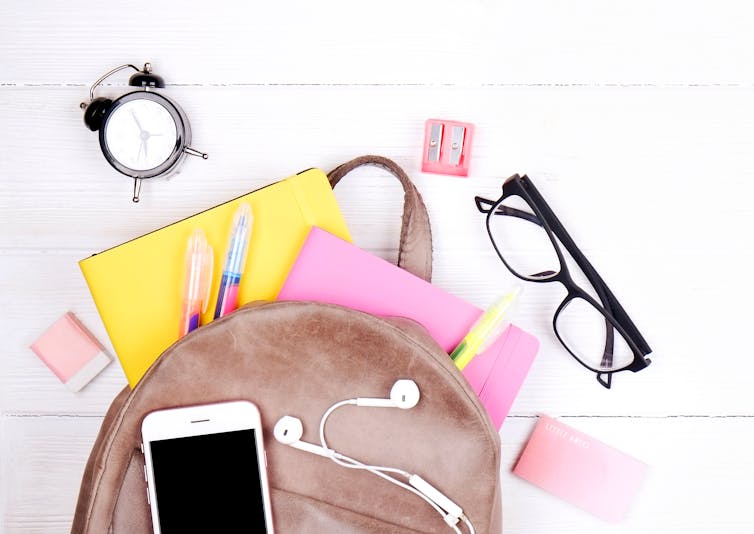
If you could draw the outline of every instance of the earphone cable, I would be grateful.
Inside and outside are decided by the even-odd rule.
[[[405,470],[394,468],[364,464],[355,460],[353,464],[349,464],[340,460],[332,454],[330,458],[336,463],[344,467],[355,469],[371,469],[383,472],[388,472],[398,474],[408,478],[412,475]],[[333,450],[327,444],[325,436],[325,428],[326,422],[330,415],[337,409],[343,406],[356,404],[355,399],[348,399],[339,402],[331,406],[323,415],[320,421],[319,432],[320,441],[323,448],[330,451]]]
[[[390,482],[415,494],[427,502],[431,506],[445,519],[447,515],[440,507],[425,495],[409,485],[404,483],[381,471],[354,459],[340,453],[336,453],[332,448],[327,450],[339,455],[341,459],[351,463],[350,465],[341,461],[335,462],[347,467],[366,470]],[[458,534],[462,534],[460,530],[455,525],[445,522]],[[331,455],[330,458],[335,461],[335,457]],[[474,534],[473,528],[469,531]]]
[[[328,418],[335,410],[343,406],[356,404],[356,399],[347,399],[336,403],[326,410],[320,420],[319,433],[321,445],[329,453],[329,458],[337,464],[347,468],[367,470],[380,477],[419,496],[434,508],[443,518],[446,524],[458,534],[462,534],[456,524],[459,518],[448,513],[426,495],[415,488],[394,478],[385,473],[391,472],[410,478],[412,474],[402,469],[371,465],[365,464],[336,451],[328,446],[325,436],[325,426]],[[466,524],[470,534],[476,534],[470,521],[462,513],[460,517]]]

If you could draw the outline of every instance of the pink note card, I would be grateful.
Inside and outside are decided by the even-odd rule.
[[[646,475],[647,465],[631,456],[547,416],[541,416],[535,429],[513,471],[516,475],[577,506],[609,522],[617,523],[625,517]]]

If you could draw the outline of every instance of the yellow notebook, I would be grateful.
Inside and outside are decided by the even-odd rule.
[[[352,240],[325,173],[318,169],[310,169],[84,259],[79,264],[116,353],[131,387],[135,385],[160,354],[178,339],[186,247],[188,239],[195,228],[202,228],[214,250],[214,269],[210,301],[206,311],[202,316],[202,325],[212,320],[233,215],[241,201],[250,202],[254,214],[245,270],[240,283],[238,297],[239,306],[254,300],[275,300],[311,227],[318,226],[347,240]]]

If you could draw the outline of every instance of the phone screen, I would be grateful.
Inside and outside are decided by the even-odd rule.
[[[151,441],[150,446],[160,527],[162,534],[193,532],[267,532],[266,527],[255,433],[254,429],[249,429],[204,435]]]

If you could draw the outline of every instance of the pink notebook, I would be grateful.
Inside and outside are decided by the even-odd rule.
[[[400,268],[395,265],[317,227],[313,226],[278,296],[278,300],[303,300],[337,304],[384,317],[396,316],[410,318],[423,325],[443,350],[450,353],[466,334],[483,310]],[[539,342],[531,335],[512,324],[488,349],[474,358],[464,369],[463,373],[487,410],[495,426],[499,429],[508,413],[538,350]]]

